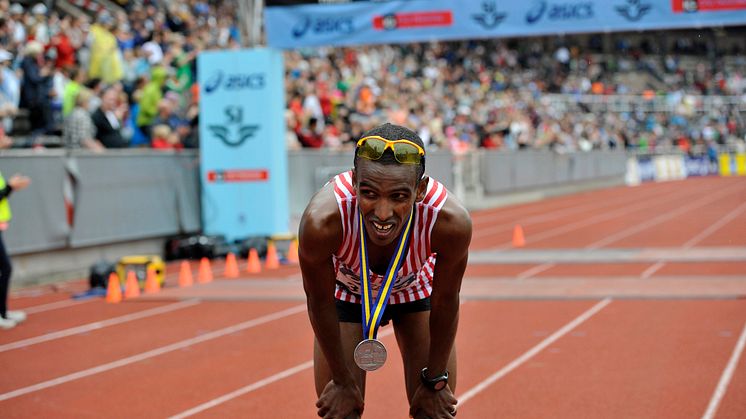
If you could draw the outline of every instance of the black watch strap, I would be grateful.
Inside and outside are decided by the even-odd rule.
[[[422,369],[420,376],[421,381],[424,386],[432,391],[438,391],[442,390],[447,386],[448,382],[448,373],[447,369],[442,375],[430,378],[427,377],[428,371],[427,367]]]

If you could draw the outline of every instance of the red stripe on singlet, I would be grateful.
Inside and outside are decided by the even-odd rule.
[[[433,207],[438,208],[439,208],[444,199],[446,198],[447,194],[443,189],[441,193],[441,194],[433,204]]]
[[[347,179],[346,178],[345,174],[341,174],[339,177],[340,180],[345,187],[346,188],[347,188],[350,193],[350,195],[354,195],[354,189]]]
[[[433,182],[429,184],[432,185],[430,189],[423,200],[423,204],[427,205],[435,193],[437,189],[437,183]]]

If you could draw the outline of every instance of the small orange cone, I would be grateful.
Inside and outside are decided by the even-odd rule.
[[[290,244],[287,255],[287,260],[292,263],[298,263],[299,261],[298,248],[298,240],[294,239]]]
[[[257,273],[261,272],[261,266],[259,260],[258,254],[256,249],[251,248],[249,253],[247,269],[247,272],[252,273]]]
[[[515,225],[513,233],[513,237],[512,242],[513,247],[524,247],[526,243],[525,240],[524,233],[522,227],[519,225]]]
[[[117,273],[112,272],[109,277],[108,281],[106,299],[106,303],[118,303],[122,301],[122,295],[120,283]]]
[[[203,257],[200,261],[199,269],[198,274],[198,282],[202,284],[212,282],[213,280],[213,275],[209,259],[207,257]]]
[[[147,270],[146,280],[144,290],[144,294],[152,294],[156,293],[160,291],[160,284],[157,277],[155,269],[152,267],[148,267]]]
[[[127,271],[127,277],[124,296],[126,300],[127,299],[139,297],[140,291],[139,285],[135,271]]]
[[[279,268],[279,261],[276,248],[273,242],[269,241],[267,247],[267,252],[265,260],[265,269],[275,269]]]
[[[189,287],[193,285],[193,280],[191,268],[190,263],[186,260],[181,262],[179,277],[179,287]]]
[[[224,275],[227,278],[237,278],[239,275],[239,271],[236,260],[235,254],[230,251],[226,257]]]

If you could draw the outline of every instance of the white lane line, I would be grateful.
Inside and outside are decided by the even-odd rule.
[[[706,410],[701,419],[710,419],[714,418],[720,402],[725,394],[726,391],[737,365],[740,357],[746,345],[746,323],[738,340],[731,356],[721,376]]]
[[[649,267],[644,271],[642,272],[640,276],[642,279],[646,279],[650,277],[659,270],[665,265],[665,262],[661,261],[657,261],[657,262]]]
[[[718,230],[741,214],[746,208],[746,203],[744,203],[739,206],[702,231],[697,235],[686,242],[682,245],[681,249],[688,249],[694,246]],[[659,261],[647,269],[641,274],[641,278],[646,279],[653,275],[656,272],[666,264],[663,261]]]
[[[515,217],[511,217],[512,221],[501,223],[503,224],[492,225],[485,228],[478,229],[473,232],[473,238],[480,238],[492,235],[502,231],[508,231],[513,228],[515,224],[520,224],[525,225],[555,220],[560,217],[570,216],[579,213],[590,211],[598,211],[608,207],[616,207],[623,203],[627,202],[629,198],[623,197],[622,199],[601,201],[601,205],[597,205],[597,201],[591,201],[577,205],[567,207],[548,213],[544,212],[515,220]],[[641,202],[645,201],[650,197],[640,197]],[[479,222],[485,222],[480,219]]]
[[[547,270],[555,266],[555,263],[543,263],[543,264],[535,266],[527,270],[520,273],[516,276],[516,279],[521,280],[529,278],[537,274]]]
[[[256,390],[305,370],[313,367],[313,360],[310,360],[270,376],[246,386],[214,399],[208,401],[185,411],[170,417],[169,419],[182,419],[202,412],[231,400]],[[394,329],[392,327],[381,332],[378,336],[382,338],[392,334]]]
[[[683,245],[683,248],[689,248],[694,246],[734,219],[746,210],[746,202],[745,202],[724,216],[704,230],[699,234],[688,241]]]
[[[181,419],[191,416],[219,405],[233,399],[256,390],[310,368],[313,366],[313,359],[258,381],[250,385],[236,390],[197,406],[191,409],[170,417],[169,419]]]
[[[33,306],[21,309],[28,314],[35,314],[43,312],[77,305],[85,303],[92,301],[97,301],[97,299],[74,300],[67,299],[63,300],[50,303]]]
[[[3,401],[73,381],[158,356],[177,350],[234,333],[305,311],[307,306],[303,304],[262,316],[254,319],[188,339],[164,346],[145,352],[87,369],[5,393],[0,395],[0,401]]]
[[[503,209],[497,213],[480,216],[479,212],[473,215],[475,222],[491,224],[498,221],[501,218],[505,218],[515,220],[516,216],[511,214],[514,212],[521,214],[518,220],[507,223],[495,225],[482,229],[473,231],[473,237],[479,238],[485,235],[493,234],[505,228],[512,228],[515,223],[530,223],[555,220],[558,217],[566,216],[581,212],[592,210],[599,210],[608,207],[614,207],[619,205],[628,203],[630,198],[619,194],[615,194],[614,198],[600,200],[591,197],[578,203],[573,203],[569,201],[564,202],[569,205],[556,209],[550,209],[548,215],[546,210],[539,211],[535,214],[525,215],[523,209],[517,208]],[[632,197],[634,201],[646,201],[650,198],[661,195],[657,189],[649,189],[638,196]]]
[[[609,297],[595,304],[595,305],[539,343],[498,371],[488,377],[456,398],[459,400],[459,407],[494,383],[536,355],[544,349],[581,324],[597,313],[605,307],[612,301]]]
[[[741,184],[724,190],[719,192],[694,201],[687,205],[683,205],[669,212],[664,213],[634,226],[620,231],[596,242],[591,244],[586,247],[588,249],[597,249],[603,247],[656,225],[667,221],[694,209],[704,206],[737,189],[742,189]]]
[[[22,348],[49,341],[104,328],[105,327],[111,326],[170,312],[199,304],[199,300],[187,300],[133,313],[101,321],[94,322],[50,333],[5,344],[0,346],[0,352]]]
[[[565,233],[569,233],[586,226],[597,224],[604,221],[628,214],[634,211],[655,208],[657,203],[645,200],[635,204],[629,205],[594,216],[589,218],[585,218],[578,221],[562,225],[558,227],[530,235],[530,239],[532,243],[557,236]],[[508,249],[512,248],[512,241],[508,241],[503,244],[496,247],[495,249]],[[681,198],[688,198],[689,194],[681,194],[683,195],[674,197],[675,201]]]

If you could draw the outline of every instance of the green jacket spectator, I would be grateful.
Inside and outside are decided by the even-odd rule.
[[[163,94],[162,90],[167,78],[167,70],[162,67],[157,67],[152,70],[151,81],[144,87],[139,103],[139,113],[136,122],[137,126],[146,129],[151,126],[158,113],[158,105],[163,98]]]

